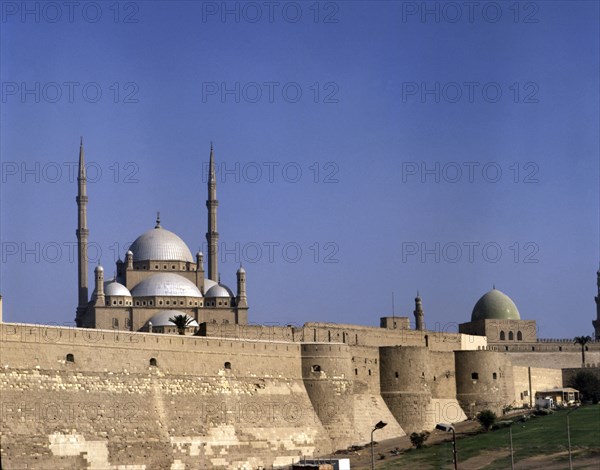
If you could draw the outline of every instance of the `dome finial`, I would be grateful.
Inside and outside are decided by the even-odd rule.
[[[218,278],[218,283],[220,286],[221,282],[221,273],[219,273]]]
[[[161,228],[160,221],[160,213],[158,210],[157,215],[155,228]]]
[[[495,283],[493,285],[493,290],[496,290]]]

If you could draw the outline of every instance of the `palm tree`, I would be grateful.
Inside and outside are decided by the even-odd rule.
[[[582,358],[582,363],[584,367],[585,365],[585,345],[593,339],[589,336],[578,336],[574,338],[574,344],[580,344],[581,346]]]
[[[176,327],[180,335],[185,335],[185,330],[194,320],[187,315],[176,315],[176,316],[169,318],[169,322],[173,323]]]

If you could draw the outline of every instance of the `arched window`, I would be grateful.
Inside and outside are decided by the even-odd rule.
[[[156,358],[151,358],[149,362],[149,365],[155,367],[157,367],[157,362]]]
[[[399,378],[399,373],[397,372],[395,372],[395,378]]]
[[[371,376],[371,369],[368,370],[368,375]]]
[[[224,364],[224,368],[227,370],[231,370],[231,363],[229,362],[225,362]]]
[[[311,368],[312,372],[321,372],[321,366],[319,365],[313,365]]]
[[[428,335],[425,335],[425,346],[427,347],[429,346],[429,342],[428,339],[429,341]]]
[[[478,380],[478,374],[477,372],[474,372],[471,374],[472,380]]]
[[[508,335],[510,341],[514,340],[514,334],[511,330],[509,333],[509,337]]]
[[[74,363],[74,355],[70,353],[66,355],[66,362],[69,362]]]
[[[492,376],[493,380],[497,380],[497,373],[495,372],[493,372]]]
[[[356,368],[354,369],[355,375],[358,375],[358,369]]]
[[[505,332],[503,331],[501,331],[500,334],[500,340],[504,341],[506,338]]]
[[[523,336],[521,331],[518,331],[517,334],[517,339],[518,341],[522,341],[523,340]]]

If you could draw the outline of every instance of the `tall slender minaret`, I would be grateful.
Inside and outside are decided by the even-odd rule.
[[[415,308],[414,312],[415,320],[415,329],[422,332],[425,328],[424,321],[424,310],[423,312],[421,297],[417,291],[417,296],[415,299]]]
[[[217,229],[217,212],[218,202],[216,196],[216,182],[213,147],[211,142],[208,184],[208,200],[205,202],[208,210],[208,229],[206,236],[208,247],[208,278],[218,283],[218,243],[219,235]]]
[[[592,322],[594,327],[595,335],[595,340],[600,340],[600,268],[597,272],[597,285],[598,293],[595,297],[596,307],[597,318]]]
[[[88,302],[88,241],[89,231],[87,225],[87,204],[88,200],[86,186],[86,176],[84,156],[83,141],[81,136],[79,155],[78,192],[76,199],[78,210],[78,223],[76,232],[78,244],[78,299],[77,316],[76,321],[79,327],[79,318],[85,312]]]

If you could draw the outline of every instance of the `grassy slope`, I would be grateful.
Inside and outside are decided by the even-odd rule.
[[[566,411],[559,411],[551,415],[531,419],[523,423],[517,422],[512,426],[515,462],[534,456],[552,454],[567,450]],[[600,451],[600,405],[581,407],[570,415],[571,443],[575,461],[578,456]],[[418,450],[412,450],[406,453],[395,463],[389,462],[377,468],[393,469],[407,466],[429,469],[452,468],[452,442],[447,442]],[[508,428],[498,430],[457,439],[457,451],[459,463],[486,451],[496,451],[510,448]],[[491,462],[485,469],[503,469],[510,468],[510,456]]]

